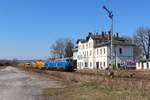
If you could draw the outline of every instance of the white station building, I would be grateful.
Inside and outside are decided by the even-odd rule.
[[[93,69],[99,69],[103,70],[109,67],[110,64],[117,65],[117,67],[120,67],[121,64],[128,60],[133,60],[133,50],[134,44],[133,44],[127,40],[121,37],[120,38],[118,33],[117,32],[116,36],[112,36],[113,37],[112,41],[112,45],[111,44],[111,35],[110,33],[102,32],[100,35],[99,33],[95,34],[89,33],[88,36],[87,35],[85,39],[78,39],[77,42],[77,46],[74,50],[73,48],[73,59],[77,61],[77,69],[86,69],[84,68]],[[112,48],[112,50],[111,50],[111,46]],[[113,52],[111,54],[111,51]]]

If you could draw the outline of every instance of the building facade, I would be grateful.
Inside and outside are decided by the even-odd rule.
[[[134,45],[127,40],[123,38],[119,37],[118,33],[116,36],[112,36],[113,37],[112,42],[112,46],[110,41],[111,39],[111,37],[110,33],[106,33],[102,32],[101,34],[95,34],[89,33],[86,39],[81,39],[77,40],[77,46],[74,50],[73,48],[73,59],[76,60],[77,60],[77,69],[82,69],[86,68],[91,69],[101,69],[103,70],[109,67],[111,65],[109,64],[118,65],[115,67],[118,67],[124,62],[127,60],[133,60],[133,47]]]
[[[150,70],[150,59],[146,60],[145,58],[145,60],[143,59],[136,62],[136,69],[139,70]]]

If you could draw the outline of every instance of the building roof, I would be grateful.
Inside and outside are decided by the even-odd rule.
[[[102,32],[101,34],[97,33],[95,34],[89,33],[88,36],[87,35],[85,39],[78,39],[76,43],[78,44],[79,42],[84,43],[88,42],[88,41],[91,37],[94,41],[94,45],[95,49],[97,47],[108,45],[112,44],[110,43],[111,39],[111,36],[110,32],[106,33],[107,32]],[[119,35],[117,32],[115,37],[115,35],[112,36],[113,38],[112,43],[114,44],[112,45],[116,45],[131,46],[136,46],[134,44],[127,39],[122,37],[119,37]]]
[[[76,43],[78,44],[79,42],[83,43],[88,42],[86,40],[82,39],[78,39]]]
[[[128,41],[122,41],[114,40],[113,43],[113,45],[117,45],[128,46],[134,46],[136,45]]]
[[[94,48],[100,47],[112,44],[109,42],[102,42],[102,43],[94,45]]]

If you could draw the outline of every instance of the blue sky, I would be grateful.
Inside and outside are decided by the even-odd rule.
[[[9,59],[16,58],[23,59],[46,58],[50,55],[49,49],[51,45],[56,39],[60,38],[70,38],[76,41],[76,39],[85,37],[88,32],[107,31],[109,28],[109,24],[106,12],[102,9],[102,5],[105,5],[114,12],[114,32],[119,32],[122,36],[126,35],[132,36],[138,27],[142,26],[146,27],[150,27],[150,5],[149,7],[150,1],[148,0],[0,0],[0,37],[1,35],[0,42],[0,58],[5,58]]]

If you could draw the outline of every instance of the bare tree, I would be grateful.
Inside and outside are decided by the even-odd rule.
[[[145,28],[141,27],[137,29],[134,40],[138,48],[139,47],[141,49],[142,53],[146,58],[147,59],[149,59],[150,55],[150,29],[149,28]]]
[[[54,55],[52,56],[56,58],[60,58],[64,57],[65,54],[64,53],[65,44],[64,39],[60,39],[56,40],[56,41],[53,45],[52,43],[51,50],[51,54]]]
[[[66,42],[65,53],[65,57],[72,57],[73,55],[73,51],[72,50],[74,46],[72,40],[68,39]]]
[[[67,57],[71,57],[73,55],[72,52],[73,46],[73,42],[69,39],[63,38],[61,38],[57,40],[56,41],[53,45],[52,43],[51,49],[51,53],[54,58],[60,58]]]
[[[136,45],[135,45],[133,49],[133,56],[134,60],[138,60],[137,59],[141,58],[141,54],[142,52],[141,48]]]
[[[134,60],[138,59],[141,55],[141,48],[136,45],[133,47],[133,58]],[[124,36],[124,37],[127,41],[129,43],[136,44],[138,43],[135,43],[134,39],[135,41],[135,38],[127,36]]]

